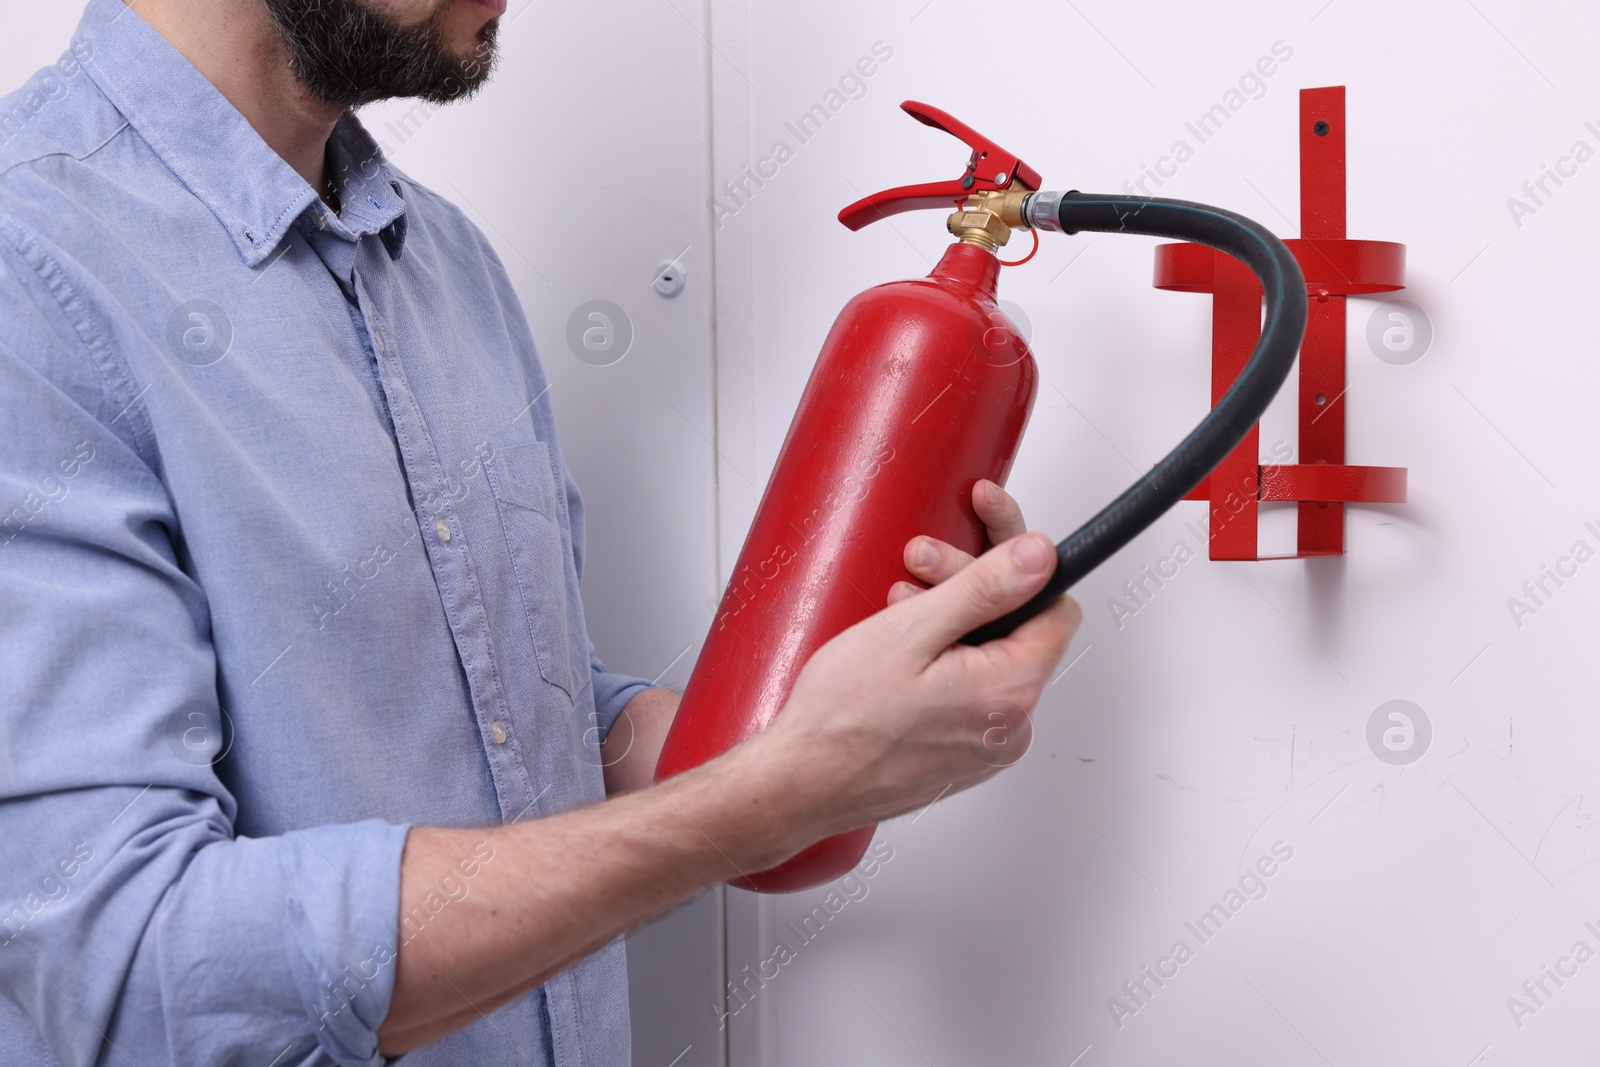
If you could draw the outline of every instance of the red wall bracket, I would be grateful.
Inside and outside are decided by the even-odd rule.
[[[1299,501],[1296,555],[1284,558],[1338,556],[1344,553],[1344,503],[1398,503],[1406,501],[1406,468],[1345,465],[1346,343],[1345,296],[1403,289],[1405,247],[1397,243],[1346,239],[1345,86],[1300,90],[1301,237],[1284,241],[1298,261],[1308,285],[1309,315],[1299,366],[1299,465],[1260,465],[1258,424],[1212,474],[1185,498],[1210,503],[1210,558],[1214,560],[1256,560],[1259,501]],[[1160,289],[1213,294],[1212,404],[1216,403],[1242,369],[1259,337],[1262,291],[1252,274],[1232,256],[1195,244],[1167,244],[1156,247],[1154,285]]]

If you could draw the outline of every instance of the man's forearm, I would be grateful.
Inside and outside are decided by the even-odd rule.
[[[486,1014],[601,947],[619,935],[720,880],[774,865],[810,842],[794,832],[797,791],[775,778],[769,761],[754,774],[756,754],[747,745],[693,772],[602,804],[545,819],[482,830],[413,829],[402,862],[401,915],[408,915],[463,859],[482,858],[484,842],[494,851],[472,880],[469,893],[438,912],[418,933],[401,939],[391,1009],[379,1033],[381,1051],[393,1056],[430,1042]]]

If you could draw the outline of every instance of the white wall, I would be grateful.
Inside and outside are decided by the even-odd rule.
[[[895,56],[718,234],[718,254],[749,263],[719,294],[719,372],[723,453],[762,485],[832,315],[866,285],[924,273],[948,241],[939,212],[903,216],[852,235],[832,220],[839,207],[880,187],[958,175],[965,149],[897,112],[907,96],[948,108],[1036,166],[1051,187],[1117,192],[1280,39],[1294,55],[1161,192],[1238,209],[1291,237],[1298,221],[1297,94],[1300,87],[1348,84],[1350,236],[1407,243],[1410,290],[1436,329],[1431,351],[1408,367],[1380,363],[1363,338],[1375,300],[1349,301],[1349,462],[1410,467],[1410,504],[1350,510],[1344,560],[1191,564],[1120,630],[1106,605],[1123,581],[1169,550],[1205,505],[1182,505],[1078,588],[1086,613],[1073,668],[1046,692],[1029,758],[992,784],[881,829],[896,858],[734,1018],[736,1064],[1360,1064],[1579,1063],[1599,1038],[1600,962],[1586,965],[1518,1028],[1505,1001],[1582,939],[1600,953],[1600,872],[1591,801],[1600,787],[1592,662],[1600,612],[1600,564],[1587,565],[1519,629],[1506,602],[1580,538],[1600,549],[1600,480],[1595,471],[1593,280],[1600,163],[1588,163],[1517,227],[1505,202],[1580,139],[1600,150],[1595,11],[1573,2],[1531,8],[1503,2],[1142,4],[1023,2],[981,9],[944,0],[783,5],[717,0],[739,74],[716,67],[717,183],[760,154],[877,39]],[[1002,277],[1002,293],[1030,316],[1044,385],[1011,482],[1033,525],[1062,537],[1167,450],[1206,409],[1210,298],[1152,290],[1150,239],[1047,236],[1038,260]],[[823,891],[770,900],[730,893],[730,972],[760,963]],[[1371,712],[1395,697],[1417,702],[1435,730],[1426,757],[1404,768],[1379,762],[1364,736]],[[1184,929],[1280,839],[1294,858],[1205,946]],[[1196,955],[1119,1030],[1106,1002],[1182,938]],[[755,497],[724,474],[722,568],[731,567]],[[1292,409],[1269,418],[1262,443],[1293,434]]]

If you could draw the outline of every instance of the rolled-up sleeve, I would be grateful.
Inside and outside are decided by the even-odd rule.
[[[594,686],[596,713],[603,737],[632,698],[652,685],[648,680],[609,671],[595,654],[591,643],[591,663]]]
[[[256,840],[235,836],[236,803],[211,763],[231,738],[220,702],[206,597],[183,570],[181,527],[152,462],[155,451],[125,415],[137,388],[96,356],[66,311],[76,298],[60,277],[22,254],[13,233],[0,246],[0,664],[0,991],[31,1017],[61,1064],[380,1063],[375,1032],[388,1010],[396,951],[400,860],[408,828],[376,821],[321,827]]]

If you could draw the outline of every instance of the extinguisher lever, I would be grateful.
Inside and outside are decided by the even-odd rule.
[[[901,108],[921,123],[948,133],[962,140],[972,151],[964,172],[958,179],[897,187],[870,195],[845,208],[839,215],[840,222],[853,231],[888,216],[914,210],[953,207],[973,193],[999,191],[1016,186],[1035,191],[1043,185],[1039,174],[1017,157],[946,112],[926,104],[909,100],[902,103]]]

